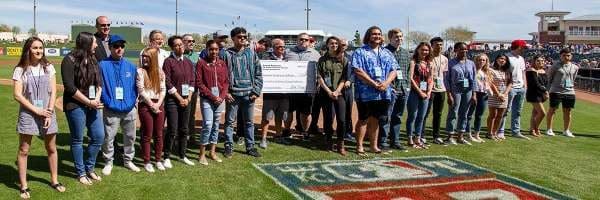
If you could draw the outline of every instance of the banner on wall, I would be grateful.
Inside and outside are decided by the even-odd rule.
[[[56,48],[45,48],[45,55],[48,56],[52,57],[59,56],[60,56],[60,49]]]
[[[71,49],[66,48],[62,48],[61,50],[60,48],[60,56],[65,56],[71,52]]]
[[[7,47],[7,54],[5,55],[12,56],[20,56],[22,53],[22,48],[20,47]]]

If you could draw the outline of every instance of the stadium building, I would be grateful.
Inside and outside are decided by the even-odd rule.
[[[565,18],[565,16],[570,14],[570,12],[560,11],[546,11],[537,13],[534,15],[540,18],[538,25],[538,31],[530,34],[533,38],[534,41],[543,44],[577,44],[600,45],[600,14],[596,15],[587,15],[571,18]]]

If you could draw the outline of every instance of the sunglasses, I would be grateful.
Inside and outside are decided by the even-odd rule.
[[[240,39],[246,39],[249,37],[246,35],[237,35],[236,37]]]
[[[99,24],[100,27],[110,27],[110,24]]]
[[[125,45],[124,44],[117,44],[110,46],[115,49],[116,49],[123,48],[121,49],[125,48]]]
[[[277,46],[273,47],[278,49],[279,48],[284,48],[284,46]]]
[[[302,41],[309,41],[309,39],[305,38],[300,38],[297,40]]]
[[[183,41],[188,42],[195,43],[195,40],[185,40]]]

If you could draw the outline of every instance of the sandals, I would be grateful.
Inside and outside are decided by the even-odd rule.
[[[21,199],[29,199],[31,198],[30,194],[31,190],[28,188],[24,188],[26,189],[20,189],[20,195]]]
[[[368,155],[364,150],[362,151],[358,151],[358,149],[356,153],[358,153],[356,154],[362,157],[367,157]]]
[[[88,172],[87,175],[91,180],[97,181],[101,181],[102,179],[101,177],[96,174],[96,173],[92,171],[93,172]]]
[[[55,184],[51,184],[50,186],[54,189],[59,192],[61,192],[61,193],[66,191],[66,187],[61,183],[59,182]]]
[[[92,185],[93,183],[88,177],[84,175],[85,176],[80,176],[79,179],[78,179],[81,184],[86,185]]]

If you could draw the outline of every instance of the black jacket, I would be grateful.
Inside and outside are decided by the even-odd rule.
[[[102,43],[102,39],[100,35],[100,33],[96,32],[94,35],[96,39],[97,47],[95,50],[95,56],[98,62],[99,62],[104,59],[108,57],[110,55],[107,55],[104,45]],[[108,37],[110,38],[110,33]]]

